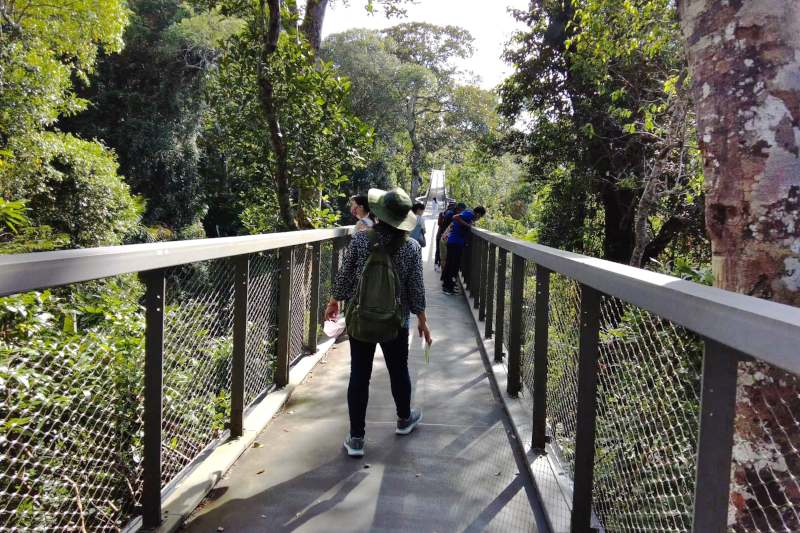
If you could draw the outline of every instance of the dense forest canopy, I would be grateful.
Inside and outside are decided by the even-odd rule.
[[[326,3],[144,0],[80,4],[103,22],[84,32],[80,13],[52,7],[23,11],[13,2],[4,2],[3,71],[20,75],[5,77],[1,96],[8,110],[2,122],[2,196],[27,222],[5,232],[4,241],[11,250],[218,236],[338,223],[347,196],[372,186],[400,185],[417,196],[431,167],[445,168],[450,191],[469,203],[490,203],[491,223],[550,244],[637,265],[679,265],[686,272],[705,269],[709,258],[704,233],[702,176],[688,86],[690,82],[674,6],[668,0],[643,2],[640,10],[627,1],[533,2],[529,10],[510,13],[528,28],[512,38],[503,55],[516,71],[494,91],[486,91],[456,65],[473,54],[474,40],[465,28],[400,21],[384,30],[353,29],[321,39]],[[402,16],[404,1],[365,3],[366,8]],[[62,39],[36,33],[53,17],[66,26]],[[21,65],[37,61],[56,75],[22,74]],[[72,218],[67,206],[91,199],[88,213]],[[21,98],[24,91],[35,89],[42,99]]]

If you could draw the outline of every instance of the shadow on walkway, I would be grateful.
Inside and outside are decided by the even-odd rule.
[[[341,444],[348,430],[346,390],[349,373],[348,343],[339,343],[295,392],[285,410],[261,433],[254,448],[243,455],[185,526],[191,532],[237,531],[293,531],[316,532],[351,531],[477,532],[481,531],[518,532],[546,531],[524,464],[512,447],[513,435],[499,399],[495,396],[476,343],[472,320],[462,296],[444,296],[432,264],[433,221],[428,221],[428,245],[424,255],[429,317],[434,338],[429,365],[424,362],[422,341],[415,335],[411,341],[410,364],[413,386],[413,404],[423,409],[425,420],[413,434],[405,437],[394,435],[395,411],[383,358],[376,356],[367,419],[366,457],[357,461],[346,456]]]

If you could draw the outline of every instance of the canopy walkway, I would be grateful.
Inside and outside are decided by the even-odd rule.
[[[348,371],[348,345],[323,336],[320,315],[351,228],[4,256],[0,260],[0,296],[55,287],[90,286],[99,279],[129,280],[137,272],[145,287],[140,327],[133,323],[126,341],[111,346],[97,336],[97,322],[40,316],[41,323],[68,332],[64,346],[48,340],[36,351],[3,350],[2,374],[4,427],[0,448],[0,530],[173,530],[185,523],[189,531],[717,531],[726,530],[737,362],[754,358],[793,374],[800,374],[800,310],[634,268],[557,250],[475,229],[463,273],[464,296],[443,296],[432,263],[433,221],[429,219],[425,269],[434,345],[426,365],[419,338],[412,339],[411,362],[415,404],[423,408],[426,420],[411,437],[397,437],[385,368],[377,357],[367,419],[367,457],[360,461],[347,458],[340,446],[347,429],[345,393]],[[791,450],[775,449],[786,470],[764,467],[751,489],[784,491],[771,508],[751,509],[761,530],[794,530],[800,511],[791,504],[799,443]],[[773,419],[760,421],[766,434],[790,434],[800,417],[781,402],[772,402]]]

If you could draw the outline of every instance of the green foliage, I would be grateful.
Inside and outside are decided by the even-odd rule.
[[[3,30],[0,34],[0,195],[7,200],[26,200],[31,224],[24,235],[14,235],[12,250],[46,249],[66,244],[60,235],[49,236],[49,228],[69,236],[69,246],[84,246],[119,243],[138,221],[142,203],[131,196],[127,187],[116,174],[117,166],[114,156],[102,144],[82,140],[52,129],[58,118],[73,115],[86,107],[87,102],[76,94],[72,81],[86,82],[95,67],[99,51],[116,52],[122,47],[122,32],[130,15],[122,0],[75,0],[68,3],[12,0],[4,2],[0,7]]]
[[[50,226],[33,226],[27,214],[28,209],[26,200],[7,201],[0,198],[0,254],[13,254],[52,250],[68,246],[70,241],[68,236],[63,234],[54,234]]]
[[[26,214],[26,201],[22,200],[12,201],[8,201],[0,198],[0,231],[8,230],[15,234],[19,233],[20,227],[30,225],[30,221]]]
[[[456,69],[451,62],[454,58],[468,58],[474,53],[473,36],[465,29],[455,26],[438,26],[433,24],[421,22],[410,22],[397,25],[382,31],[384,35],[390,38],[393,43],[392,53],[402,62],[421,66],[431,71],[438,78],[444,80],[455,74]]]
[[[120,244],[124,236],[132,231],[138,223],[143,203],[130,195],[129,188],[116,173],[117,163],[113,155],[99,143],[81,140],[69,134],[43,132],[20,138],[14,138],[11,145],[14,155],[0,170],[0,184],[3,196],[14,198],[26,198],[31,220],[37,225],[48,225],[57,232],[67,234],[73,246],[90,246]]]
[[[702,179],[699,155],[694,144],[693,116],[688,112],[686,63],[674,3],[668,0],[583,0],[565,3],[549,0],[532,4],[528,10],[515,12],[515,16],[530,27],[513,38],[504,56],[516,66],[516,72],[501,85],[501,114],[509,121],[525,120],[524,130],[510,133],[504,145],[523,159],[534,195],[547,184],[549,197],[555,200],[552,213],[571,213],[569,222],[560,217],[542,217],[542,236],[566,237],[554,244],[585,252],[599,252],[608,259],[629,262],[635,243],[648,238],[645,259],[672,252],[674,246],[685,246],[683,235],[692,235],[691,244],[706,248],[695,229],[702,226],[702,194],[697,185]],[[634,223],[640,211],[639,198],[650,181],[655,180],[655,206],[642,214],[649,226],[646,234],[636,233]]]
[[[352,82],[350,101],[354,113],[374,128],[376,135],[375,160],[363,171],[354,175],[351,191],[362,191],[371,186],[386,186],[390,182],[413,191],[421,185],[428,168],[447,162],[447,155],[437,152],[447,147],[453,148],[488,134],[497,124],[494,96],[476,87],[456,85],[458,72],[452,60],[471,56],[473,38],[466,30],[451,26],[440,26],[424,23],[406,23],[378,32],[366,30],[352,30],[328,37],[322,46],[322,55],[333,62]]]
[[[73,88],[73,77],[84,81],[94,68],[99,48],[113,53],[122,47],[122,31],[128,20],[128,11],[122,0],[72,0],[68,3],[39,0],[5,0],[0,8],[0,17],[3,27],[0,38],[0,166],[10,154],[2,152],[10,138],[26,134],[52,124],[62,115],[73,114],[85,107],[86,102],[75,95]]]
[[[62,127],[88,138],[99,138],[118,153],[121,170],[134,192],[148,198],[144,224],[165,226],[175,231],[198,222],[207,211],[202,139],[209,111],[206,96],[207,83],[216,68],[222,42],[241,28],[243,22],[212,12],[196,13],[180,0],[139,0],[131,3],[132,17],[124,36],[126,44],[123,52],[101,58],[92,85],[81,90],[81,95],[93,103],[87,111],[62,123]]]
[[[27,529],[61,529],[65,510],[74,509],[75,494],[72,485],[103,487],[104,499],[96,499],[86,509],[84,518],[88,528],[126,518],[134,512],[132,491],[137,484],[142,455],[141,437],[144,331],[144,317],[136,301],[142,292],[137,283],[123,279],[89,287],[84,291],[54,293],[50,291],[26,293],[0,299],[0,388],[5,396],[0,412],[4,423],[0,428],[0,437],[6,443],[4,455],[18,471],[7,471],[0,485],[12,508],[17,507],[17,526]],[[27,464],[19,461],[32,443],[48,443],[48,451]],[[24,486],[12,486],[22,479],[26,480]]]
[[[329,63],[315,60],[307,45],[287,34],[282,34],[274,57],[265,67],[274,86],[275,101],[287,146],[288,169],[292,188],[308,188],[335,197],[348,172],[363,165],[373,139],[372,130],[350,112],[347,98],[351,84]],[[219,75],[211,89],[216,125],[213,133],[219,150],[223,154],[244,222],[249,231],[273,231],[281,226],[277,208],[277,193],[274,177],[275,157],[267,135],[258,80],[261,48],[254,34],[249,30],[230,40],[221,63]],[[330,221],[325,209],[312,210],[312,218],[318,226]]]

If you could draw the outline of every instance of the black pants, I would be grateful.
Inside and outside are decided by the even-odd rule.
[[[441,263],[439,250],[440,246],[440,242],[442,234],[442,230],[438,230],[436,234],[435,245],[435,263],[436,265],[440,265]]]
[[[365,420],[369,394],[369,388],[374,356],[376,348],[376,343],[364,342],[350,337],[351,365],[350,379],[348,389],[348,402],[350,421],[350,436],[355,437],[365,437]],[[391,390],[396,406],[398,418],[408,418],[410,413],[411,383],[408,368],[408,347],[409,329],[401,329],[397,338],[391,341],[380,343],[388,371],[390,376]]]
[[[446,258],[443,280],[443,288],[446,290],[453,290],[455,286],[456,277],[459,271],[464,245],[460,244],[452,244],[448,243],[447,246],[447,260]]]

